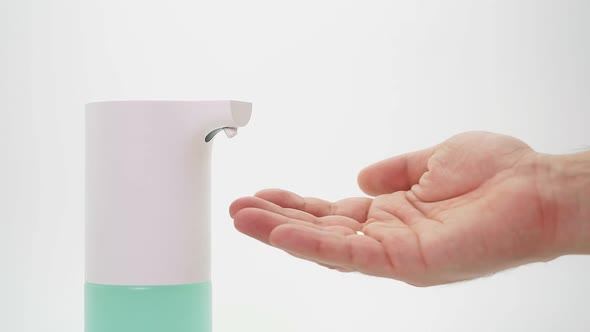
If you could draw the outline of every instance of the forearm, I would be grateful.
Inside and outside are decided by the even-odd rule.
[[[540,158],[543,160],[546,180],[542,180],[541,186],[545,192],[546,205],[545,212],[547,216],[554,219],[555,238],[561,245],[565,254],[590,254],[590,151],[571,155],[544,155]]]

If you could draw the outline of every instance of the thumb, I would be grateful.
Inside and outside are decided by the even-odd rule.
[[[415,184],[417,184],[420,178],[428,169],[427,163],[429,159],[435,151],[435,147],[405,154],[380,161],[365,168],[359,173],[358,178],[359,187],[367,194],[373,196],[390,193],[403,190],[408,190]]]

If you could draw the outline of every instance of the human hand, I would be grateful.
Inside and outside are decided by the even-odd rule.
[[[397,279],[420,287],[471,279],[530,262],[549,260],[574,250],[573,242],[577,228],[566,221],[572,212],[555,201],[557,191],[550,181],[553,175],[543,156],[537,153],[524,143],[512,137],[482,132],[471,132],[458,135],[432,148],[391,158],[372,165],[360,172],[358,180],[361,190],[375,198],[349,198],[333,203],[315,198],[304,198],[287,191],[276,189],[264,190],[251,197],[240,198],[231,204],[230,213],[238,230],[263,242],[284,250],[293,255],[342,271],[358,271],[366,274]]]

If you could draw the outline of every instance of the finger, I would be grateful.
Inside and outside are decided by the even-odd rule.
[[[234,217],[240,210],[247,208],[256,208],[265,210],[282,215],[288,218],[308,222],[320,226],[342,226],[347,227],[355,231],[361,229],[362,225],[354,219],[343,216],[333,216],[317,217],[304,211],[290,208],[284,208],[271,202],[258,197],[243,197],[233,202],[230,208],[230,216]]]
[[[234,214],[236,217],[236,226],[239,230],[248,235],[268,244],[267,235],[268,232],[279,225],[286,223],[299,224],[298,220],[284,219],[262,211],[245,210],[245,213],[238,213],[244,209],[242,209]],[[357,233],[348,227],[338,226],[326,226],[322,229],[341,235],[352,235]],[[315,263],[328,268],[342,272],[350,272],[350,269],[342,266],[330,265],[315,261]],[[302,225],[309,227],[318,227],[313,224],[300,223]],[[289,253],[296,257],[305,259],[306,258],[293,253]],[[253,225],[252,223],[261,223],[257,225]]]
[[[242,209],[234,215],[234,226],[241,232],[247,235],[263,242],[269,244],[269,235],[273,229],[281,225],[290,223],[298,223],[306,227],[318,227],[313,224],[288,218],[283,215],[271,212],[263,209],[253,208],[246,208]]]
[[[435,147],[394,157],[381,161],[367,167],[360,172],[358,178],[358,183],[361,189],[369,195],[376,196],[381,194],[392,193],[396,191],[409,190],[411,186],[417,183],[422,175],[427,171],[427,162],[434,152]]]
[[[255,196],[266,200],[285,208],[291,208],[307,212],[318,217],[333,215],[345,216],[362,223],[366,220],[366,216],[372,200],[369,198],[364,197],[344,199],[336,202],[331,202],[317,198],[307,197],[302,197],[292,192],[280,189],[268,189],[258,192]]]
[[[338,226],[345,227],[352,231],[352,234],[362,229],[363,224],[358,222],[354,219],[343,216],[332,216],[318,217],[315,222],[316,225],[322,226],[330,228],[326,226]]]
[[[319,265],[327,268],[332,270],[336,270],[336,271],[345,273],[354,272],[351,269],[339,266],[330,265],[321,263],[316,263]],[[300,256],[299,258],[301,258]]]
[[[306,221],[311,222],[316,222],[317,217],[309,213],[300,210],[292,209],[287,209],[282,207],[267,200],[257,197],[243,197],[234,201],[230,206],[230,216],[233,218],[236,213],[245,208],[257,208],[262,209],[287,216],[287,217]]]
[[[293,224],[277,226],[271,233],[269,238],[270,244],[274,246],[309,260],[332,266],[338,266],[372,275],[385,276],[390,276],[394,275],[383,246],[376,240],[366,236],[358,235],[344,235],[320,229],[311,228]]]
[[[294,257],[301,259],[307,260],[321,266],[329,269],[347,273],[347,272],[351,272],[355,271],[348,268],[340,266],[332,265],[331,265],[319,262],[313,261],[305,257],[296,254],[291,252],[285,251],[285,252]]]
[[[286,251],[287,253],[296,258],[308,260],[329,269],[347,273],[349,272],[353,272],[353,270],[347,267],[332,265],[313,260],[307,257],[302,256],[292,252]],[[324,228],[326,230],[332,231],[338,234],[345,235],[352,235],[356,233],[345,227],[332,226]]]
[[[236,213],[234,217],[234,226],[241,232],[265,243],[269,244],[269,236],[273,229],[284,224],[295,224],[304,227],[308,227],[314,229],[322,229],[325,231],[341,235],[348,235],[355,234],[355,230],[341,225],[328,225],[324,226],[287,217],[281,214],[274,213],[266,210],[254,208],[245,208]]]
[[[325,226],[327,227],[316,228],[316,229],[324,231],[330,232],[344,236],[353,235],[357,234],[355,230],[350,229],[349,227],[339,226]]]

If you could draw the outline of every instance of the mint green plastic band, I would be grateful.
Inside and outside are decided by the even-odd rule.
[[[154,286],[127,286],[105,285],[85,283],[85,332],[211,332],[211,282],[191,284]]]

